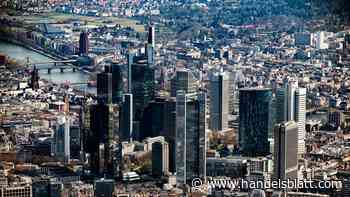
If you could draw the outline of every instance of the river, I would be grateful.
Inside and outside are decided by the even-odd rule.
[[[7,54],[10,58],[21,62],[25,62],[28,56],[30,61],[31,62],[43,62],[53,60],[53,59],[18,45],[0,41],[0,53]],[[54,83],[60,84],[63,83],[86,83],[89,79],[89,75],[80,71],[74,72],[71,70],[66,70],[62,74],[59,69],[53,69],[49,75],[46,70],[39,70],[40,78],[45,79]],[[97,88],[91,88],[86,85],[78,85],[73,87],[81,90],[85,90],[90,93],[95,93]]]

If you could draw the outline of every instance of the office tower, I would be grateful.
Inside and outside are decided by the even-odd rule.
[[[195,85],[196,80],[191,71],[187,69],[184,69],[176,71],[176,75],[175,77],[171,79],[171,97],[176,97],[176,95],[177,91],[182,90],[186,92],[184,93],[194,93],[196,90],[196,83]]]
[[[283,87],[277,89],[276,94],[276,123],[280,123],[284,121],[288,121],[293,120],[298,123],[298,155],[301,156],[305,153],[305,133],[306,111],[306,89],[298,87],[296,82],[292,83],[286,81]]]
[[[89,43],[88,32],[83,31],[83,32],[80,33],[79,44],[79,55],[84,55],[88,54],[89,50]]]
[[[35,90],[39,89],[39,77],[38,68],[37,70],[36,66],[34,66],[32,71],[31,74],[30,85],[29,83],[31,89]]]
[[[112,102],[115,103],[121,103],[123,96],[123,81],[122,66],[114,62],[113,62],[111,66],[112,80]]]
[[[253,157],[258,156],[265,156],[269,154],[269,148],[268,135],[271,130],[271,120],[270,116],[272,93],[271,89],[265,88],[247,88],[243,89],[240,89],[239,94],[239,135],[239,142],[240,150],[244,156],[249,156]]]
[[[58,119],[56,129],[55,127],[53,150],[55,157],[59,160],[63,162],[67,162],[68,163],[70,159],[70,120],[68,116],[60,116]]]
[[[310,46],[312,45],[313,35],[313,34],[306,32],[298,32],[294,34],[294,44],[297,46]]]
[[[164,136],[169,145],[169,153],[170,157],[169,162],[169,168],[170,172],[175,172],[175,148],[176,128],[175,124],[176,120],[176,103],[175,98],[157,98],[153,101],[151,101],[144,111],[141,123],[141,131],[140,140],[150,137]]]
[[[112,75],[110,72],[110,67],[106,66],[105,68],[105,72],[97,74],[97,97],[98,103],[108,104],[112,102]]]
[[[297,122],[298,126],[298,153],[299,157],[301,157],[305,154],[306,150],[305,146],[306,130],[305,132],[306,118],[306,88],[299,88],[296,92],[296,102],[295,121]]]
[[[350,182],[349,178],[346,178],[342,180],[342,187],[341,192],[342,196],[350,196]]]
[[[297,123],[293,121],[288,122],[284,122],[276,125],[274,131],[274,176],[276,179],[280,179],[284,180],[289,179],[297,179],[298,163],[297,147],[298,143],[298,127]]]
[[[166,134],[165,121],[167,117],[167,113],[166,109],[167,105],[167,100],[164,98],[156,98],[155,100],[150,102],[146,108],[145,107],[141,123],[141,133],[140,140],[142,140],[148,137],[166,136]]]
[[[147,59],[147,63],[150,67],[151,64],[152,66],[154,62],[154,48],[150,45],[152,44],[146,44],[145,47],[146,54],[145,54]]]
[[[344,47],[342,48],[346,49],[350,49],[350,34],[346,34],[344,38]]]
[[[153,48],[155,48],[155,27],[153,26],[149,26],[148,31],[148,41],[147,43]]]
[[[344,115],[342,111],[338,111],[337,109],[330,109],[328,112],[328,125],[332,128],[337,129],[342,126],[343,126],[344,120],[345,120]]]
[[[229,94],[229,81],[228,76],[224,73],[221,73],[211,76],[210,83],[210,129],[214,131],[221,131],[228,128],[229,104],[229,99],[230,95]]]
[[[7,187],[4,187],[0,188],[0,196],[3,197],[32,197],[32,188],[31,184],[23,184],[19,185],[11,185]]]
[[[79,126],[77,125],[72,125],[70,128],[70,157],[76,159],[80,159],[81,154],[80,154],[82,149],[81,148],[81,130]]]
[[[129,51],[128,55],[127,56],[127,75],[128,81],[127,79],[128,83],[128,93],[130,94],[132,91],[132,70],[133,58],[133,54]]]
[[[91,126],[90,120],[91,121],[90,115],[90,111],[91,107],[86,103],[82,103],[82,106],[80,112],[80,118],[79,122],[81,130],[81,142],[80,140],[81,148],[81,161],[85,161],[87,160],[86,155],[86,151],[88,148],[88,143],[90,139],[91,136],[93,136],[90,126]]]
[[[64,184],[62,182],[58,181],[51,181],[49,186],[50,194],[49,196],[52,197],[60,197],[64,195]]]
[[[266,195],[264,190],[260,189],[253,189],[250,194],[249,197],[265,197]]]
[[[160,177],[160,176],[168,174],[169,170],[169,146],[167,142],[165,141],[162,141],[158,142],[154,142],[152,145],[152,175],[156,177]]]
[[[154,93],[155,83],[154,85],[155,76],[154,69],[150,67],[149,66],[145,60],[139,60],[141,61],[134,62],[132,66],[132,90],[133,98],[134,106],[133,104],[134,113],[137,113],[142,114],[143,110],[147,105],[154,97]]]
[[[205,93],[186,94],[184,91],[178,91],[176,98],[176,169],[177,183],[181,185],[190,183],[192,179],[197,178],[205,179],[206,175],[206,148],[207,144],[206,137],[206,97]]]
[[[133,137],[133,95],[131,94],[124,94],[123,97],[123,101],[121,109],[120,133],[120,137],[119,135],[121,141],[131,141]]]
[[[96,180],[94,185],[95,187],[95,197],[112,197],[114,192],[115,186],[115,181],[112,179],[99,179],[101,180]]]
[[[112,156],[113,154],[111,149],[113,140],[117,129],[119,125],[119,109],[117,105],[107,104],[99,104],[95,105],[92,105],[90,111],[90,132],[87,137],[86,143],[87,143],[85,151],[90,154],[90,164],[91,170],[93,174],[101,175],[106,174],[110,176],[114,175],[113,168]]]

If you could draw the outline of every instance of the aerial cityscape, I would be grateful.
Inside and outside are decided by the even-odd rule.
[[[204,196],[217,197],[231,196],[248,197],[350,197],[350,2],[346,0],[1,0],[0,5],[0,197],[200,197]]]

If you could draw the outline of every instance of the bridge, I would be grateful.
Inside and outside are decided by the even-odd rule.
[[[77,61],[78,60],[57,60],[37,62],[31,62],[29,61],[29,57],[27,57],[26,66],[28,69],[30,66],[34,66],[39,70],[47,70],[48,74],[51,74],[51,71],[54,69],[61,69],[59,70],[63,73],[65,69],[72,69],[73,73],[74,72],[78,69],[78,70],[80,69],[79,67],[72,64],[73,63]],[[44,65],[45,66],[40,66],[40,65]],[[49,65],[52,64],[52,66]],[[36,66],[39,65],[38,67]]]

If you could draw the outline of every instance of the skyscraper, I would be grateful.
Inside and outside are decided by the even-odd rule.
[[[169,153],[170,157],[169,162],[169,167],[171,172],[175,172],[175,150],[176,128],[175,124],[176,120],[176,105],[175,98],[157,98],[153,101],[151,101],[145,109],[143,114],[143,118],[141,124],[141,132],[140,141],[147,137],[151,137],[164,136],[169,145]]]
[[[63,115],[58,118],[57,125],[55,129],[54,138],[54,145],[53,150],[55,157],[59,160],[63,162],[67,162],[68,163],[70,159],[70,120],[68,116],[63,116]]]
[[[127,56],[127,76],[128,80],[127,78],[128,84],[128,93],[130,94],[132,91],[132,71],[133,57],[134,59],[132,52],[131,54],[130,50]]]
[[[247,88],[243,89],[240,89],[239,96],[239,142],[240,150],[244,156],[265,156],[269,154],[269,146],[268,135],[271,131],[271,120],[270,116],[272,93],[271,89],[265,88]]]
[[[31,74],[30,82],[29,87],[33,89],[34,90],[39,89],[39,77],[38,68],[37,70],[36,66],[34,66],[32,71]]]
[[[295,97],[296,95],[296,102],[295,121],[297,122],[298,126],[298,153],[299,157],[301,157],[305,154],[306,150],[305,146],[306,130],[305,132],[306,118],[306,88],[299,88],[296,92]]]
[[[148,31],[148,44],[153,48],[155,48],[155,27],[153,26],[149,26]]]
[[[138,113],[143,111],[143,110],[147,105],[154,97],[155,83],[154,85],[155,77],[154,69],[150,67],[149,66],[145,60],[140,60],[138,61],[133,63],[132,68],[132,90],[134,105],[133,104],[134,109],[134,113]]]
[[[186,94],[184,91],[178,91],[176,98],[176,169],[177,183],[180,185],[186,184],[192,181],[192,179],[197,178],[205,179],[206,175],[206,147],[207,143],[206,138],[206,97],[205,93]]]
[[[177,91],[182,90],[186,92],[184,93],[194,93],[196,90],[196,86],[195,82],[196,80],[191,71],[187,69],[184,69],[176,71],[176,75],[175,77],[171,79],[171,95],[172,97],[176,97],[176,95]]]
[[[280,179],[284,180],[289,179],[297,179],[298,163],[297,147],[298,143],[298,127],[297,123],[293,121],[288,122],[284,122],[276,125],[274,131],[274,176],[276,179]]]
[[[167,142],[166,141],[162,141],[160,142],[154,142],[152,145],[152,175],[158,177],[159,177],[168,173],[169,171],[169,146]]]
[[[294,120],[298,125],[298,155],[301,156],[305,153],[305,133],[306,111],[306,88],[300,88],[296,82],[285,82],[283,87],[277,89],[276,94],[276,123],[280,123],[284,121],[289,121]]]
[[[120,133],[120,137],[121,141],[128,141],[132,140],[133,136],[133,95],[131,94],[124,94],[123,99],[123,101],[121,109]]]
[[[115,189],[115,181],[112,179],[99,179],[101,180],[96,180],[94,184],[95,188],[95,196],[98,197],[112,197]]]
[[[99,103],[101,103],[108,104],[112,102],[112,75],[110,72],[110,67],[106,66],[105,69],[106,70],[102,73],[97,74],[97,98]]]
[[[119,109],[117,105],[107,104],[99,103],[101,104],[92,105],[90,111],[90,126],[91,132],[88,138],[87,142],[88,144],[85,151],[90,154],[90,164],[92,173],[99,175],[107,174],[108,175],[114,175],[113,168],[112,156],[113,154],[111,149],[112,145],[112,142],[119,124]]]
[[[210,129],[214,131],[220,131],[228,128],[229,105],[229,81],[228,76],[224,73],[220,73],[215,75],[211,76],[210,83]]]
[[[80,33],[79,44],[79,55],[84,55],[88,54],[89,48],[89,43],[88,32],[84,31]]]
[[[114,62],[113,62],[111,66],[112,80],[112,102],[115,103],[121,103],[123,96],[123,81],[122,66]]]

